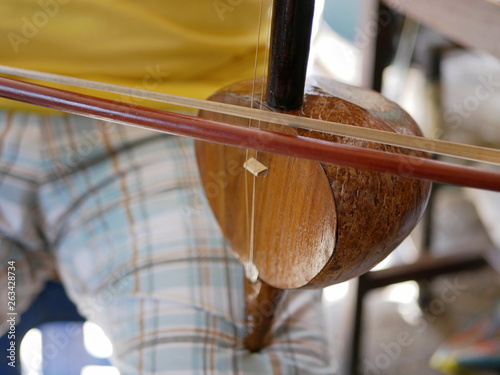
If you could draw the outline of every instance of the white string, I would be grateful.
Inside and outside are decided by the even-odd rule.
[[[248,200],[249,196],[248,187],[248,173],[245,173],[245,193],[246,205],[247,227],[247,234],[249,239],[248,262],[245,266],[246,277],[252,282],[256,282],[258,278],[259,272],[256,266],[254,257],[255,251],[255,236],[256,184],[256,176],[252,173],[252,190],[250,220],[249,217],[249,207]],[[264,0],[261,0],[259,16],[259,20],[257,41],[254,65],[251,99],[251,107],[253,110],[255,103],[255,97],[257,74],[260,40],[264,6]],[[259,102],[259,110],[262,110],[264,90],[261,86]],[[268,62],[268,57],[269,45],[266,45],[264,61]],[[247,149],[245,160],[249,160],[249,149]],[[255,151],[254,159],[258,159],[258,151]],[[259,130],[261,127],[261,122],[259,119],[257,127]],[[250,227],[248,230],[248,222],[250,222]]]

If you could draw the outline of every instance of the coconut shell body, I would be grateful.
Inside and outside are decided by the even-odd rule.
[[[418,222],[425,208],[432,183],[407,177],[411,172],[411,165],[401,164],[402,176],[371,172],[341,166],[197,141],[196,152],[200,173],[207,197],[216,218],[229,244],[238,258],[244,263],[253,260],[259,272],[259,278],[267,284],[280,289],[311,288],[327,286],[347,280],[368,271],[382,260],[406,238]],[[412,135],[421,135],[419,128],[409,115],[398,106],[375,92],[331,81],[308,81],[304,103],[300,109],[287,112],[294,115]],[[426,156],[419,152],[352,138],[255,121],[202,111],[199,116],[244,126],[252,126],[283,133],[321,139],[394,153],[395,159],[400,155]],[[260,109],[262,94],[251,81],[245,81],[227,87],[213,95],[210,100]],[[268,168],[256,177],[243,167],[245,162],[253,157]],[[265,138],[254,142],[266,142]]]

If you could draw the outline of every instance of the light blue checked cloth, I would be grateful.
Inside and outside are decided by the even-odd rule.
[[[328,347],[325,336],[319,291],[289,292],[277,313],[271,345],[259,354],[251,354],[242,347],[245,334],[243,321],[244,301],[242,268],[227,248],[201,189],[191,140],[74,116],[0,112],[0,229],[2,236],[0,251],[4,277],[8,260],[16,259],[18,310],[26,308],[56,268],[70,296],[84,316],[100,325],[114,343],[113,361],[123,374],[284,374],[332,374]]]

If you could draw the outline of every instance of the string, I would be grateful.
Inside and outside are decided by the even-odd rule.
[[[258,274],[254,261],[254,228],[255,206],[254,202],[255,177],[252,182],[252,190],[251,207],[249,208],[248,176],[248,173],[245,173],[245,189],[246,211],[246,220],[248,244],[248,262],[246,270],[246,276],[251,282],[255,282],[257,280]],[[261,32],[263,4],[264,0],[261,0],[260,4],[259,15],[257,30],[257,39],[256,43],[254,64],[250,107],[254,109],[255,99],[255,88],[257,76],[257,70],[259,59],[260,35]],[[245,161],[249,160],[250,149],[246,149]],[[252,127],[252,121],[248,124]],[[260,128],[260,120],[257,127]]]
[[[250,219],[249,216],[249,207],[248,200],[249,196],[248,187],[248,173],[245,173],[245,191],[246,207],[247,233],[249,241],[248,248],[248,264],[245,269],[246,277],[252,282],[256,282],[258,277],[258,270],[255,264],[254,253],[255,255],[255,227],[256,193],[256,175],[252,173],[252,189],[250,213]],[[257,70],[259,59],[260,42],[264,7],[264,0],[261,0],[260,5],[259,18],[257,32],[257,40],[254,64],[251,97],[251,107],[253,110],[255,103],[255,96],[257,77]],[[260,91],[259,106],[259,110],[262,110],[264,100],[263,99],[264,91],[262,85]],[[267,37],[264,60],[266,64],[268,62],[269,40]],[[245,160],[249,160],[249,149],[247,149]],[[258,161],[258,151],[255,150],[254,158]],[[261,130],[261,120],[259,120],[256,127]],[[248,228],[248,223],[250,223],[250,228]],[[266,33],[269,34],[269,29]],[[250,127],[252,122],[250,120]]]
[[[160,102],[214,112],[218,113],[268,122],[287,126],[333,134],[374,142],[403,147],[408,149],[442,155],[465,160],[477,161],[496,165],[500,165],[500,150],[445,141],[389,132],[368,128],[362,128],[350,125],[291,115],[238,106],[225,103],[216,102],[139,89],[53,74],[5,66],[0,65],[0,74],[33,79],[48,82],[58,83],[70,86],[108,92]]]

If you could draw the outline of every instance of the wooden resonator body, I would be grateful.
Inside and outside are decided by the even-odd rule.
[[[269,285],[279,289],[311,288],[327,286],[347,280],[368,271],[383,259],[403,241],[418,222],[425,208],[431,188],[430,182],[289,157],[197,141],[196,152],[199,169],[209,203],[228,242],[236,256],[245,264],[251,256],[259,272],[259,279]],[[421,135],[417,125],[401,108],[375,92],[321,79],[321,84],[313,78],[308,82],[304,103],[300,109],[287,112],[295,115],[412,135]],[[201,117],[247,126],[252,126],[283,133],[315,138],[391,152],[396,159],[399,154],[422,156],[420,152],[350,138],[255,121],[202,111]],[[259,109],[262,97],[258,83],[252,95],[252,81],[243,81],[227,87],[213,95],[210,100]],[[253,157],[268,168],[256,177],[244,168],[244,162]],[[411,172],[411,165],[401,164],[401,174],[408,176]],[[266,142],[265,138],[254,142]]]

